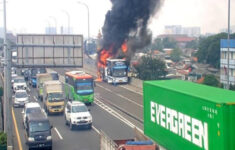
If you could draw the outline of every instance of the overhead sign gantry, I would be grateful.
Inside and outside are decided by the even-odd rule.
[[[19,68],[45,67],[47,68],[64,67],[83,67],[83,36],[81,35],[61,35],[39,34],[20,34],[18,35],[17,36],[17,63],[13,65]]]

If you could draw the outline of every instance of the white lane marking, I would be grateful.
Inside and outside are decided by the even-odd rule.
[[[138,106],[142,108],[144,107],[140,104],[139,104],[132,100],[123,96],[123,95],[116,93],[102,86],[97,84],[97,86],[98,86],[116,95],[123,98],[124,99],[125,99],[130,102],[133,103]]]
[[[92,125],[92,127],[99,135],[100,133],[100,132],[97,128]]]
[[[130,91],[134,92],[135,93],[143,96],[143,93],[136,91],[130,88],[124,87],[126,86],[121,85],[120,87],[121,87]]]
[[[56,127],[54,129],[61,140],[63,140],[63,138],[59,132]]]
[[[34,96],[33,98],[37,101],[38,101],[36,97]]]
[[[132,123],[117,112],[102,102],[96,98],[95,97],[95,102],[94,100],[95,104],[96,104],[101,108],[106,111],[110,114],[118,119],[132,128],[134,128],[134,127],[139,130],[139,131],[143,133],[143,131],[139,128],[137,127]]]
[[[48,117],[46,112],[45,111],[43,107],[42,110],[42,111],[45,116]]]

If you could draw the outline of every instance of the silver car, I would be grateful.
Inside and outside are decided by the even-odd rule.
[[[15,93],[14,98],[13,96],[14,100],[14,107],[18,107],[22,106],[22,107],[27,103],[29,102],[29,97],[26,91],[27,90],[17,90]]]

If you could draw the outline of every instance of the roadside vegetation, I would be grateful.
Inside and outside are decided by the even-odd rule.
[[[153,58],[150,56],[143,56],[140,62],[135,68],[137,72],[137,77],[142,80],[156,80],[165,78],[166,74],[167,74],[166,69],[165,62],[162,61],[158,59],[154,58]]]
[[[221,33],[207,37],[200,37],[199,42],[199,49],[196,55],[198,57],[198,61],[202,63],[210,64],[212,66],[216,68],[219,68],[220,66],[220,40],[223,39],[227,39],[227,33]],[[234,39],[235,37],[235,33],[233,34],[231,34],[231,39]]]

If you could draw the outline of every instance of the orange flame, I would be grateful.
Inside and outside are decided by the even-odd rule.
[[[127,41],[123,41],[125,42],[121,45],[121,48],[124,54],[125,53],[126,53],[128,49],[127,45]]]
[[[100,82],[102,81],[101,70],[106,67],[107,63],[107,59],[110,58],[112,58],[114,54],[112,54],[113,46],[115,45],[111,45],[109,49],[108,50],[104,49],[102,49],[99,53],[97,65],[97,77],[96,81]],[[125,40],[121,46],[121,49],[123,53],[126,53],[128,49],[127,44],[127,40]]]
[[[98,71],[97,73],[97,77],[96,81],[102,81],[101,76],[101,69],[106,67],[107,63],[107,59],[113,57],[112,53],[113,45],[108,49],[109,50],[104,49],[103,48],[99,54],[97,67]]]

